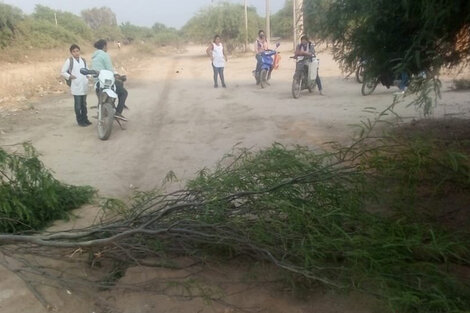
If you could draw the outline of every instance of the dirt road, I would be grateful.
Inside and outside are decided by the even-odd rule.
[[[211,166],[236,144],[245,147],[263,147],[275,141],[287,144],[297,144],[319,146],[324,142],[334,140],[344,141],[349,138],[353,130],[349,125],[374,116],[362,110],[367,107],[383,108],[391,103],[393,91],[379,86],[373,95],[366,97],[360,96],[360,86],[352,79],[346,80],[328,54],[320,54],[321,62],[320,73],[323,81],[325,96],[305,93],[300,99],[293,99],[290,92],[294,63],[288,58],[290,51],[283,51],[280,69],[273,73],[271,86],[265,90],[255,86],[251,71],[255,63],[252,55],[229,59],[225,72],[228,88],[212,88],[212,71],[208,58],[203,55],[204,47],[191,47],[186,53],[167,57],[158,57],[144,61],[139,69],[132,69],[135,75],[130,77],[128,85],[130,95],[128,101],[129,111],[123,112],[130,119],[124,132],[115,125],[110,141],[97,140],[95,125],[87,128],[79,128],[74,121],[73,105],[71,96],[51,97],[33,105],[35,109],[0,118],[0,145],[8,145],[30,140],[42,155],[42,159],[56,174],[59,179],[72,184],[87,184],[98,188],[101,194],[125,199],[131,186],[145,190],[158,186],[170,169],[182,180],[192,177],[198,169]],[[443,106],[436,109],[436,116],[447,114],[469,115],[469,101],[463,93],[444,93]],[[420,114],[411,109],[399,108],[400,112],[405,119]],[[95,104],[95,97],[90,95],[88,99],[89,105]],[[285,44],[283,49],[288,50],[291,45]],[[95,115],[95,110],[90,110],[89,116]]]
[[[287,145],[298,144],[319,147],[326,141],[348,141],[354,130],[349,126],[363,119],[374,118],[373,114],[363,112],[365,108],[374,107],[380,110],[392,103],[393,91],[379,86],[372,96],[364,97],[360,95],[360,86],[352,77],[346,80],[329,54],[320,53],[320,73],[323,82],[325,96],[304,93],[300,99],[293,99],[290,92],[294,63],[288,59],[290,44],[284,44],[280,70],[273,72],[271,86],[266,89],[257,88],[251,75],[255,60],[251,55],[230,58],[225,69],[227,89],[213,88],[211,63],[204,55],[204,47],[190,47],[186,53],[164,57],[156,57],[142,61],[140,67],[130,70],[128,111],[123,112],[130,120],[123,131],[116,124],[109,141],[101,141],[97,138],[95,126],[80,128],[75,124],[72,98],[68,96],[51,96],[33,104],[34,109],[17,113],[2,112],[0,118],[0,145],[6,146],[30,140],[41,154],[45,164],[54,171],[57,178],[70,184],[89,185],[97,188],[101,195],[126,199],[133,188],[146,190],[159,186],[170,169],[183,181],[193,176],[197,170],[211,166],[235,145],[260,148],[277,141]],[[0,312],[43,312],[34,299],[24,301],[27,293],[20,288],[21,284],[2,270],[0,274],[3,278],[0,284],[9,288],[0,287]],[[434,117],[451,116],[470,117],[470,98],[468,92],[447,92],[449,81],[444,81],[442,105],[435,109]],[[296,312],[366,312],[355,298],[330,299],[328,295],[322,295],[316,310],[305,304],[296,306]],[[421,115],[414,109],[401,105],[398,110],[405,121]],[[275,301],[277,295],[264,295],[260,301]],[[170,309],[164,312],[194,312],[188,303],[188,310]],[[135,308],[121,309],[125,312],[148,312]],[[89,106],[94,104],[95,96],[89,95]],[[287,300],[278,306],[292,308]],[[28,307],[19,309],[18,303]],[[327,303],[338,303],[330,308]],[[17,303],[16,307],[11,308],[11,303]],[[94,115],[94,110],[90,110],[89,115]]]

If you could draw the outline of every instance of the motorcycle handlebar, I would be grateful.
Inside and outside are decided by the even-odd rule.
[[[99,75],[99,71],[91,70],[90,70],[86,68],[81,68],[80,71],[81,74],[86,75],[98,76]]]

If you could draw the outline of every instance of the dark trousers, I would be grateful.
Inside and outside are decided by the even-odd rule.
[[[316,81],[317,86],[319,91],[322,91],[322,84],[319,74],[317,74]]]
[[[118,94],[118,103],[116,108],[116,112],[117,114],[121,114],[124,108],[126,100],[128,96],[128,91],[124,88],[123,83],[121,80],[116,80],[115,83],[116,91],[115,89],[117,96]],[[96,91],[97,96],[99,97],[99,88],[97,88]]]
[[[121,80],[116,79],[115,84],[116,88],[116,92],[118,96],[118,104],[116,109],[116,113],[121,114],[124,108],[126,100],[128,96],[128,91],[124,88],[123,83]]]
[[[83,124],[88,121],[87,112],[87,108],[86,95],[82,95],[80,96],[74,95],[74,106],[76,117],[77,122],[79,125]]]
[[[256,54],[256,57],[255,55],[257,62],[255,72],[257,73],[261,71],[262,61],[262,55],[260,54]]]
[[[221,82],[222,86],[225,86],[224,75],[224,67],[216,67],[213,65],[212,64],[214,75],[213,80],[214,78],[214,86],[218,86],[218,77],[220,77]]]
[[[408,85],[409,81],[409,77],[407,73],[405,72],[401,72],[401,80],[399,85],[399,89],[402,91],[404,91]]]

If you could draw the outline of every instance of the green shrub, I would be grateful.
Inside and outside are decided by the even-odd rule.
[[[237,47],[243,46],[245,42],[245,25],[242,21],[244,20],[244,9],[243,5],[227,3],[221,3],[203,9],[186,23],[182,30],[183,34],[190,40],[195,42],[207,44],[211,42],[213,37],[217,34],[221,36],[229,51]],[[256,38],[258,30],[263,28],[261,19],[254,8],[250,7],[248,10],[248,40],[252,41]]]
[[[14,7],[6,4],[0,3],[0,48],[3,48],[10,44],[17,30],[17,26],[19,22],[23,19],[23,15],[20,9]]]
[[[382,171],[383,167],[375,163],[369,168],[356,168],[337,163],[329,154],[317,154],[304,148],[286,149],[278,144],[257,153],[246,152],[222,161],[214,171],[202,170],[200,176],[188,183],[188,188],[203,205],[196,209],[192,207],[183,214],[175,214],[174,221],[180,229],[190,229],[205,233],[203,237],[191,241],[191,236],[185,237],[184,243],[189,251],[204,251],[209,254],[217,252],[230,255],[247,254],[273,263],[308,280],[343,289],[354,289],[372,294],[389,303],[392,312],[466,312],[470,306],[470,284],[460,279],[450,270],[454,265],[470,265],[470,251],[467,237],[453,234],[421,220],[385,217],[369,213],[366,209],[367,199],[382,186],[372,177],[375,171]],[[407,156],[386,160],[393,168],[406,161],[399,173],[406,179],[406,169],[414,170],[412,181],[420,177],[437,178],[429,159],[424,165],[416,164],[427,159],[427,153],[416,153],[419,148],[406,152]],[[468,182],[468,170],[458,173],[450,168],[438,165],[439,175],[450,174],[457,185],[461,177]],[[394,182],[406,186],[411,182],[407,180]],[[445,158],[435,164],[446,163]],[[436,179],[435,184],[441,183]]]
[[[68,44],[79,41],[79,37],[70,31],[62,27],[57,26],[53,23],[47,20],[41,20],[28,17],[23,22],[19,24],[19,31],[21,35],[22,42],[18,44],[28,47],[41,48],[54,48],[62,45],[66,43]]]
[[[37,230],[46,226],[53,220],[67,217],[68,211],[90,202],[95,192],[91,187],[78,187],[64,184],[55,179],[39,160],[36,152],[30,144],[24,144],[24,154],[8,153],[0,148],[0,233],[18,232],[25,230]]]
[[[40,5],[36,5],[35,10],[32,16],[33,17],[38,20],[45,20],[51,23],[55,24],[55,17],[57,18],[57,22],[58,26],[63,28],[69,31],[76,36],[84,39],[91,40],[92,38],[92,33],[91,29],[85,22],[82,18],[69,12],[65,12],[51,9],[45,6]]]
[[[142,40],[147,40],[147,39],[152,37],[153,36],[153,32],[151,28],[139,26],[134,25],[128,22],[127,22],[120,25],[120,29],[123,36],[126,40],[127,42],[131,43],[135,41]]]
[[[123,38],[123,35],[120,28],[118,26],[104,25],[103,25],[98,28],[93,30],[93,34],[95,38],[100,38],[105,39],[109,41],[120,40]]]
[[[461,79],[454,79],[453,82],[453,88],[456,90],[469,90],[470,88],[470,79],[467,79],[463,78]]]

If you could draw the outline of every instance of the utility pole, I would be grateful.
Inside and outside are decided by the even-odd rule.
[[[296,49],[297,45],[297,37],[296,20],[296,15],[297,9],[296,0],[293,0],[293,24],[292,22],[293,28],[293,42],[294,50]]]
[[[57,14],[58,13],[54,12],[55,24],[57,27],[58,25]]]
[[[266,0],[266,38],[269,43],[271,39],[270,22],[270,0]]]
[[[303,0],[293,0],[293,32],[294,38],[293,36],[294,49],[295,49],[304,31],[304,25],[303,4]]]
[[[248,46],[248,22],[247,5],[247,0],[244,0],[244,6],[245,24],[245,52],[247,52]]]

